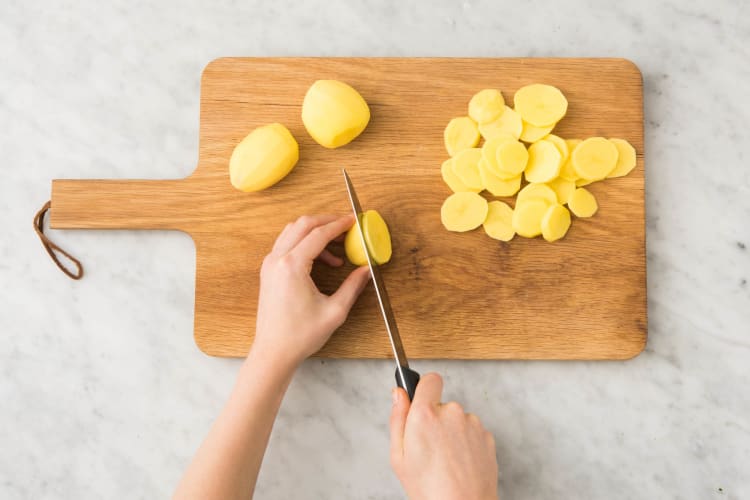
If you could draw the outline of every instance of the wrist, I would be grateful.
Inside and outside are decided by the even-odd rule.
[[[262,372],[266,377],[270,377],[277,380],[291,379],[291,378],[301,362],[292,356],[277,348],[267,348],[256,342],[254,342],[243,365],[243,371],[249,371]]]

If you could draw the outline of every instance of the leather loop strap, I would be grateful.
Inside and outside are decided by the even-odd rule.
[[[59,269],[72,279],[77,280],[83,278],[83,267],[79,260],[78,260],[51,241],[44,233],[44,218],[51,205],[49,200],[36,214],[34,218],[34,228],[42,243],[45,249]],[[72,262],[76,266],[76,271],[74,272],[67,268],[60,260],[58,253],[62,255]]]

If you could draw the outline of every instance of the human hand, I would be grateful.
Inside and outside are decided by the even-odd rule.
[[[287,225],[278,237],[269,255],[264,258],[260,274],[260,287],[255,338],[252,348],[254,353],[294,367],[321,348],[333,333],[345,320],[352,306],[368,282],[370,275],[368,267],[361,267],[352,271],[336,292],[329,296],[320,292],[310,275],[314,259],[318,259],[335,268],[343,264],[343,259],[334,255],[326,248],[328,244],[349,229],[355,221],[353,216],[320,215],[316,216],[304,216]]]
[[[494,437],[483,426],[476,415],[465,413],[462,407],[455,402],[440,404],[443,383],[442,378],[438,374],[430,373],[423,376],[417,386],[412,403],[402,388],[393,388],[394,401],[390,420],[391,436],[391,463],[410,500],[482,500],[497,499],[498,466],[496,461]]]

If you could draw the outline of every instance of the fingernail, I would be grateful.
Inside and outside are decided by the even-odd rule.
[[[394,407],[398,402],[398,392],[396,388],[393,388],[392,391],[392,403]]]

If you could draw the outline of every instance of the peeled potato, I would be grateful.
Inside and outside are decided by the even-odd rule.
[[[542,219],[541,226],[542,235],[545,240],[549,242],[555,241],[566,235],[571,223],[570,212],[560,204],[556,204],[548,207]]]
[[[578,217],[584,218],[593,216],[597,212],[598,206],[595,197],[589,191],[584,188],[577,188],[568,200],[568,206],[573,213]]]
[[[542,84],[531,84],[521,88],[514,94],[514,108],[521,116],[524,121],[537,127],[544,127],[552,125],[559,121],[566,113],[568,104],[566,99],[560,90],[553,86]]]
[[[469,103],[468,110],[469,117],[479,124],[491,122],[502,115],[505,107],[503,96],[497,89],[485,89],[480,91],[472,97]]]
[[[370,257],[374,264],[382,265],[388,262],[392,255],[392,249],[390,233],[386,223],[380,214],[374,210],[369,210],[360,215],[360,221],[362,228],[362,233],[369,252]],[[345,248],[345,252],[349,261],[358,266],[362,266],[367,265],[367,260],[362,242],[362,238],[360,235],[359,227],[356,223],[347,233],[344,244]]]
[[[520,174],[513,178],[509,179],[505,179],[498,177],[492,169],[488,166],[486,161],[482,158],[479,163],[479,170],[483,185],[485,189],[495,196],[506,197],[515,195],[519,190],[522,176]]]
[[[482,181],[479,172],[478,165],[479,161],[482,157],[481,149],[477,148],[471,148],[460,151],[453,159],[453,163],[452,168],[453,172],[464,185],[473,191],[481,191],[483,187]]]
[[[469,148],[473,148],[479,143],[480,137],[476,122],[469,117],[452,118],[444,130],[444,144],[450,156],[454,156],[461,151]]]
[[[478,192],[482,189],[467,187],[458,177],[453,170],[453,159],[451,158],[441,164],[441,174],[444,181],[453,192],[465,192],[467,191]]]
[[[522,132],[519,139],[527,143],[533,143],[543,138],[549,134],[554,128],[556,124],[552,124],[548,126],[540,127],[535,126],[528,123],[524,121],[522,124]]]
[[[528,151],[524,145],[518,141],[514,140],[512,141],[507,141],[499,145],[496,150],[496,163],[499,170],[503,173],[510,175],[520,175],[525,169],[528,163],[529,157]]]
[[[541,234],[542,230],[541,226],[543,218],[548,208],[548,204],[544,201],[539,199],[531,199],[523,202],[517,202],[512,218],[512,226],[516,233],[523,237],[532,238]]]
[[[488,211],[483,227],[487,235],[495,239],[502,241],[509,241],[515,236],[515,231],[512,224],[513,210],[509,205],[501,201],[492,201],[488,203]]]
[[[545,140],[540,140],[530,145],[528,152],[529,156],[527,165],[525,171],[525,177],[529,182],[542,183],[550,181],[556,178],[559,174],[561,166],[561,155],[558,149],[552,142]]]
[[[607,176],[608,178],[612,178],[624,176],[631,172],[636,165],[636,152],[633,146],[628,141],[621,139],[613,138],[608,140],[614,144],[618,151],[618,157],[616,167]]]
[[[503,143],[516,140],[511,135],[503,133],[486,140],[481,149],[482,151],[482,158],[485,160],[489,167],[496,171],[498,170],[498,167],[496,154],[497,150]],[[518,174],[514,174],[509,177],[513,177]],[[501,174],[501,171],[496,173]]]
[[[560,152],[562,157],[561,162],[563,164],[567,161],[569,154],[568,146],[565,140],[556,135],[552,134],[549,134],[543,138],[553,143],[557,147]]]
[[[302,108],[302,120],[305,127],[314,140],[324,147],[331,148],[337,148],[345,145],[361,134],[369,122],[370,118],[370,110],[365,100],[354,88],[343,82],[335,80],[317,80],[308,90],[304,98]]]
[[[519,204],[525,201],[533,199],[538,199],[543,201],[548,205],[556,204],[558,201],[555,191],[546,184],[534,183],[530,183],[518,192],[516,203]]]
[[[273,123],[253,129],[234,149],[229,162],[230,182],[236,189],[246,192],[253,192],[265,189],[277,183],[293,169],[299,158],[299,149],[298,144],[290,132],[283,124]]]
[[[441,220],[445,228],[450,231],[461,232],[473,230],[483,223],[486,218],[488,211],[488,203],[483,197],[476,193],[465,192],[451,194],[444,202],[441,208]]]
[[[576,178],[575,185],[578,187],[582,187],[591,184],[596,181],[579,178],[577,180]]]
[[[576,181],[579,177],[572,165],[571,161],[572,153],[576,146],[582,142],[580,139],[564,139],[569,153],[566,161],[564,161],[559,174],[559,177],[571,181]]]
[[[549,186],[555,193],[559,204],[566,204],[572,194],[576,188],[576,182],[564,179],[561,176],[547,183]]]
[[[521,136],[523,125],[520,115],[511,108],[506,105],[501,115],[493,121],[485,123],[479,124],[479,131],[484,139],[488,140],[502,133],[512,135],[516,140]]]
[[[579,177],[585,179],[593,181],[603,179],[615,169],[618,159],[618,149],[613,143],[602,137],[592,137],[583,141],[575,148],[571,157],[572,164]]]

